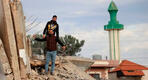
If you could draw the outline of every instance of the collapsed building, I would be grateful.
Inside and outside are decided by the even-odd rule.
[[[26,80],[27,76],[29,75],[31,71],[29,59],[29,55],[31,54],[31,51],[29,51],[30,45],[28,41],[29,39],[26,38],[25,26],[24,13],[23,15],[22,5],[20,1],[18,0],[12,0],[14,1],[8,0],[0,0],[0,42],[1,40],[0,46],[1,50],[0,53],[0,57],[1,57],[0,61],[2,65],[4,73],[5,73],[6,77],[7,80],[19,80],[23,79]]]
[[[87,63],[91,63],[88,60],[90,59],[82,59],[78,61],[79,60],[74,57],[70,56],[61,57],[63,56],[57,56],[56,60],[55,64],[56,63],[55,71],[54,74],[55,72],[54,76],[50,75],[51,74],[45,75],[43,75],[44,71],[44,67],[45,61],[37,59],[31,60],[31,64],[33,68],[34,67],[33,69],[32,67],[32,74],[30,78],[30,79],[37,80],[49,80],[47,79],[52,80],[95,80],[94,78],[89,75],[82,69],[87,68],[88,68],[88,65],[83,66],[83,68],[79,67],[78,66],[80,61],[81,64],[81,60],[83,62],[85,61]],[[78,62],[79,63],[77,63],[74,62]],[[48,64],[51,65],[51,63]],[[72,63],[76,63],[75,64],[74,64]],[[72,59],[69,59],[70,58]]]
[[[43,60],[37,59],[32,57],[32,53],[30,39],[26,37],[25,26],[25,21],[22,6],[20,0],[0,0],[0,80],[93,80],[95,79],[89,75],[100,77],[105,79],[116,80],[122,79],[128,76],[132,77],[133,80],[133,75],[136,76],[141,77],[147,79],[145,77],[146,76],[142,73],[146,71],[137,71],[132,67],[130,67],[129,71],[123,70],[125,69],[122,70],[120,65],[114,70],[108,74],[109,67],[110,68],[115,67],[110,61],[104,62],[100,61],[96,61],[88,59],[73,57],[67,56],[69,57],[57,57],[56,63],[55,74],[54,76],[48,75],[43,75],[44,70],[45,60]],[[119,28],[116,27],[117,23],[114,27],[109,27],[112,25],[110,24],[104,28],[106,29],[104,30],[110,31],[109,33],[111,34],[110,45],[111,50],[110,55],[112,60],[120,60],[119,45],[118,41],[116,41],[116,45],[118,45],[117,47],[113,47],[113,39],[111,35],[115,35],[119,38],[117,35],[112,33],[113,31],[117,32],[119,31],[114,30],[114,28],[119,30],[124,28],[121,24]],[[112,2],[109,9],[110,12],[117,12],[118,10],[115,5],[114,2]],[[117,19],[113,17],[112,21],[113,20],[118,23],[119,22],[115,20]],[[112,76],[110,78],[110,75],[114,75]],[[112,22],[113,21],[109,22],[112,23]],[[132,72],[136,71],[135,72],[135,73]],[[115,79],[112,78],[116,77],[115,78]]]
[[[55,72],[55,76],[47,75],[42,75],[39,69],[40,69],[44,71],[43,65],[44,67],[45,60],[41,60],[33,59],[32,56],[31,46],[30,39],[26,37],[25,26],[25,20],[23,12],[22,4],[21,4],[20,0],[0,0],[0,80],[50,80],[68,80],[66,79],[75,80],[94,80],[94,79],[82,70],[80,69],[69,60],[65,58],[57,60],[58,63],[57,64]]]

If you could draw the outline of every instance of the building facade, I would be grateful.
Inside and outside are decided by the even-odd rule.
[[[120,65],[111,71],[109,73],[109,80],[148,80],[146,78],[148,75],[146,72],[148,69],[148,67],[143,66],[135,63],[127,60],[123,60]]]
[[[111,68],[118,66],[119,61],[118,63],[118,61],[110,60],[97,60],[94,62],[95,63],[91,65],[89,69],[86,70],[86,72],[97,80],[108,80],[108,72],[110,69]]]

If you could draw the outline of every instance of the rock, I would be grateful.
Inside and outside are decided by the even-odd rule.
[[[8,74],[10,75],[6,75],[6,80],[14,80],[14,78],[13,74]]]

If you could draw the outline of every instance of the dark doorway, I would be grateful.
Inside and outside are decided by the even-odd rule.
[[[93,77],[97,80],[101,80],[100,75],[101,74],[91,74],[92,76]]]

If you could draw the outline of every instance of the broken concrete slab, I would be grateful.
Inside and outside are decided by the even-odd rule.
[[[28,37],[27,40],[27,45],[28,53],[28,57],[32,58],[30,57],[32,57],[32,50],[31,45],[31,41]]]
[[[13,20],[14,28],[16,39],[17,44],[17,48],[19,52],[19,56],[20,57],[22,56],[20,56],[22,53],[20,51],[23,50],[24,50],[25,54],[24,52],[23,59],[27,60],[24,62],[27,67],[27,73],[30,73],[31,70],[30,65],[28,54],[27,42],[26,38],[25,25],[25,21],[23,12],[22,5],[20,1],[13,1],[15,2],[11,2],[11,9]]]
[[[24,62],[22,58],[19,59],[20,61],[21,66],[20,64],[21,74],[21,79],[26,80],[27,80],[27,74],[26,65],[25,67]]]
[[[12,73],[12,71],[9,63],[8,58],[5,52],[4,47],[0,38],[0,60],[3,70],[3,72],[7,75],[11,73]]]
[[[0,79],[5,80],[13,80],[14,78],[11,68],[9,63],[8,58],[4,50],[4,47],[2,42],[0,38],[0,58],[1,56],[0,61]]]
[[[10,8],[10,0],[0,0],[0,38],[1,38],[4,45],[4,50],[5,48],[6,54],[7,56],[11,67],[14,75],[15,80],[20,80],[20,74],[19,67],[18,54],[16,45],[16,41],[15,37],[13,24],[11,11]]]

